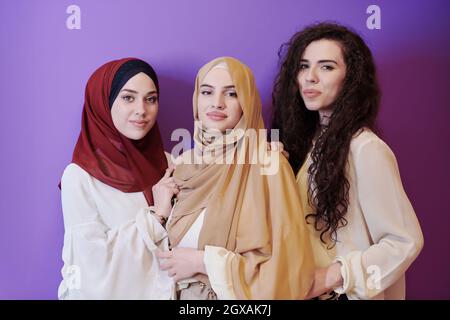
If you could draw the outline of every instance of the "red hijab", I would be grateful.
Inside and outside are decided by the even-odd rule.
[[[82,127],[73,155],[72,162],[80,166],[92,176],[110,186],[125,192],[143,192],[149,205],[153,205],[152,186],[159,181],[167,167],[167,163],[158,126],[156,122],[152,128],[145,137],[139,140],[133,140],[126,137],[119,132],[113,124],[109,100],[113,79],[120,66],[128,61],[138,59],[126,58],[106,63],[94,72],[88,81],[86,88],[84,106],[82,116]]]

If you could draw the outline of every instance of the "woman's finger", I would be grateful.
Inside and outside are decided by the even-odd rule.
[[[178,187],[176,183],[174,182],[170,182],[165,184],[166,186],[166,187],[170,188],[174,188]]]
[[[273,151],[278,151],[278,146],[277,142],[271,142],[270,144],[272,152]]]
[[[167,270],[171,268],[171,265],[168,263],[160,263],[160,269],[163,270]]]
[[[163,175],[163,179],[166,178],[170,177],[174,170],[174,168],[172,167],[168,167],[165,172],[164,177]]]
[[[173,253],[170,251],[158,251],[157,253],[157,257],[161,259],[167,259],[172,257]]]
[[[163,183],[167,184],[168,183],[174,183],[174,178],[172,177],[168,177],[164,179]]]

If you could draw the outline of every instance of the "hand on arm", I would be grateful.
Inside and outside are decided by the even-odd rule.
[[[285,149],[284,151],[284,146],[282,142],[272,141],[274,142],[267,142],[267,150],[272,151],[276,151],[281,152],[288,160],[289,158],[289,154]]]
[[[336,262],[327,267],[319,268],[315,270],[314,280],[313,285],[306,299],[310,299],[321,295],[332,290],[337,287],[342,286],[343,279],[340,271],[341,265],[339,262]]]
[[[204,251],[191,248],[175,248],[170,251],[160,252],[158,254],[159,259],[164,259],[160,265],[162,270],[167,270],[170,277],[173,277],[174,281],[176,282],[183,279],[191,277],[198,273],[206,274],[206,269],[203,260],[204,255]]]
[[[178,194],[179,189],[172,176],[174,169],[173,167],[169,167],[166,171],[164,175],[159,182],[152,187],[152,191],[154,200],[154,206],[155,214],[160,217],[160,221],[164,222],[169,216],[172,209],[172,205],[171,200],[174,195]]]

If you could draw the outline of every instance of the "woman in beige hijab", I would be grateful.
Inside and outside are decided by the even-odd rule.
[[[294,176],[287,160],[279,153],[266,150],[266,135],[259,134],[264,128],[260,99],[253,75],[249,68],[234,58],[225,57],[213,60],[201,68],[197,76],[193,101],[195,124],[194,138],[195,146],[181,156],[173,175],[173,180],[180,190],[166,227],[168,232],[171,250],[160,254],[162,269],[167,270],[177,283],[177,296],[181,299],[304,299],[313,282],[313,258]]]

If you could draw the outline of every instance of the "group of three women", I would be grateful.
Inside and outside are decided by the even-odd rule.
[[[249,131],[264,129],[260,99],[252,72],[247,66],[233,58],[218,58],[203,66],[198,73],[193,97],[194,125],[194,147],[181,155],[174,164],[171,157],[164,152],[157,123],[159,89],[157,76],[149,64],[137,59],[123,59],[107,63],[94,72],[87,84],[81,131],[72,160],[65,170],[61,182],[65,232],[63,254],[63,278],[57,295],[62,299],[305,299],[309,298],[400,299],[405,297],[405,272],[423,247],[423,237],[413,209],[403,189],[395,157],[390,149],[373,131],[380,97],[372,54],[359,35],[338,24],[322,23],[307,28],[293,36],[282,56],[281,69],[276,79],[273,95],[273,128],[280,130],[281,144],[272,144],[260,135],[245,134]],[[265,164],[277,162],[277,170],[268,174],[262,174]],[[258,161],[249,161],[255,154]]]

